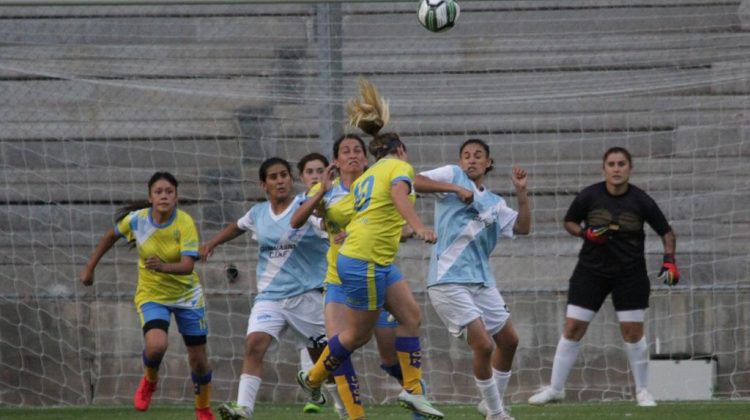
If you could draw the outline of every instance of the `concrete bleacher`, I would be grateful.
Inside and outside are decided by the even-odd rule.
[[[750,165],[750,106],[750,1],[646,0],[641,2],[581,0],[562,1],[463,1],[459,24],[447,34],[431,34],[418,26],[411,2],[343,4],[339,103],[355,93],[357,76],[365,73],[391,102],[392,128],[402,134],[417,171],[456,161],[458,144],[470,136],[488,140],[497,164],[487,183],[516,206],[508,176],[512,163],[530,170],[534,222],[532,235],[499,245],[491,260],[522,340],[508,399],[519,403],[547,379],[564,314],[567,278],[575,263],[579,242],[560,228],[566,207],[581,188],[600,180],[600,155],[611,145],[627,146],[636,158],[633,182],[647,190],[659,203],[678,233],[678,260],[685,280],[671,292],[655,282],[648,327],[649,340],[674,353],[714,353],[719,359],[717,397],[750,397],[750,333],[744,320],[750,315]],[[178,175],[183,208],[195,217],[202,237],[206,239],[264,197],[257,180],[258,164],[265,158],[277,154],[294,161],[310,151],[327,151],[332,139],[320,138],[319,44],[315,36],[314,4],[175,6],[0,7],[0,209],[0,277],[8,286],[0,295],[0,385],[0,404],[128,403],[140,372],[140,330],[131,302],[136,280],[135,253],[120,244],[99,264],[96,288],[82,288],[76,274],[111,221],[113,210],[127,201],[145,198],[147,180],[154,170],[169,170]],[[234,399],[250,292],[254,291],[255,244],[244,236],[219,250],[211,262],[197,266],[207,291],[216,400]],[[436,399],[468,402],[475,394],[462,388],[471,367],[465,347],[448,337],[423,294],[428,249],[412,241],[404,246],[398,260],[425,311],[426,372]],[[591,327],[585,351],[569,382],[576,400],[630,398],[631,386],[613,312],[607,307]],[[285,348],[266,372],[261,397],[269,401],[294,399],[295,352]],[[180,341],[174,336],[159,397],[180,400],[191,397]],[[374,350],[365,353],[367,399],[391,400],[398,392],[378,369]],[[659,239],[650,232],[647,247],[649,270],[657,270],[661,254]],[[417,207],[424,220],[432,221],[432,197],[420,197]],[[226,265],[235,264],[241,273],[237,282],[227,283]]]

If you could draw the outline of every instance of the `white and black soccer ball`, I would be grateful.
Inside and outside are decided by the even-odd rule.
[[[460,9],[458,3],[454,0],[420,0],[418,11],[418,20],[425,28],[433,32],[439,32],[447,30],[454,26],[460,14]]]

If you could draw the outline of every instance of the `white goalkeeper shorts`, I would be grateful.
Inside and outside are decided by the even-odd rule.
[[[434,285],[428,288],[428,293],[433,307],[447,328],[450,334],[457,338],[467,339],[466,326],[476,319],[481,318],[489,335],[493,336],[503,328],[510,317],[510,314],[504,301],[497,288],[490,288],[476,284],[453,284]]]
[[[247,336],[256,331],[266,333],[273,337],[273,342],[267,351],[271,352],[277,350],[281,334],[288,328],[297,349],[301,349],[307,347],[312,348],[321,347],[326,344],[326,336],[323,310],[325,305],[323,295],[320,291],[314,290],[294,297],[278,300],[256,300],[252,308],[248,321]]]

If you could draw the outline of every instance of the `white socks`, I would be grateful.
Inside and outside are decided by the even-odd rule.
[[[511,371],[506,372],[500,371],[494,368],[493,369],[493,376],[495,380],[498,390],[502,407],[503,398],[511,377]]]
[[[487,406],[488,414],[495,414],[502,411],[502,400],[497,387],[494,377],[485,380],[481,380],[475,377],[475,382],[481,396]]]
[[[251,415],[254,410],[255,401],[261,382],[261,378],[247,374],[241,374],[239,387],[237,401],[238,405],[245,407],[247,412]]]
[[[648,382],[648,348],[645,336],[635,343],[624,343],[625,349],[633,376],[636,388],[636,392],[647,388]]]
[[[577,357],[579,351],[582,346],[582,343],[566,339],[564,336],[561,336],[557,346],[553,364],[551,379],[551,387],[556,391],[563,391],[565,387],[565,383]]]

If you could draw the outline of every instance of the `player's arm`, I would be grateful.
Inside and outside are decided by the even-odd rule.
[[[469,204],[473,202],[473,192],[457,185],[452,183],[444,182],[433,180],[423,175],[419,174],[415,176],[414,183],[415,190],[420,193],[455,193],[462,202]]]
[[[157,272],[169,274],[182,275],[186,275],[193,272],[195,259],[191,256],[183,255],[178,263],[167,263],[162,261],[159,257],[155,256],[148,257],[144,262],[146,268]]]
[[[515,165],[512,170],[512,182],[515,188],[518,202],[518,216],[513,228],[515,234],[526,235],[530,232],[531,226],[531,208],[527,190],[528,176],[527,172],[523,169]]]
[[[435,243],[437,239],[434,231],[425,227],[422,222],[409,199],[410,185],[404,181],[399,181],[391,187],[391,197],[395,207],[398,212],[404,219],[414,230],[415,236],[429,243]]]
[[[228,225],[216,234],[208,241],[199,247],[199,255],[202,262],[207,261],[208,257],[212,255],[213,251],[216,247],[237,237],[246,232],[240,228],[236,222]]]
[[[680,281],[680,274],[677,266],[675,257],[676,247],[676,236],[672,230],[670,230],[663,235],[661,237],[664,249],[663,263],[658,276],[663,282],[669,286],[674,286]]]
[[[108,229],[102,237],[86,264],[79,274],[79,278],[82,283],[87,286],[92,285],[94,281],[94,271],[100,260],[112,247],[117,241],[119,237],[114,229]]]
[[[335,164],[331,164],[326,168],[322,178],[322,180],[316,193],[305,200],[295,212],[290,219],[290,226],[295,229],[298,229],[304,225],[320,204],[325,193],[331,189],[332,185],[331,177],[335,168]],[[320,228],[324,229],[324,226]]]

